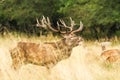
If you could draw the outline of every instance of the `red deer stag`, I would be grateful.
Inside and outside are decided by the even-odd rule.
[[[63,20],[61,20],[58,22],[57,23],[57,29],[53,28],[51,25],[49,18],[42,17],[44,18],[39,22],[37,18],[37,26],[40,27],[47,28],[55,32],[58,32],[62,34],[63,38],[61,40],[54,42],[46,42],[42,44],[31,43],[25,42],[18,42],[17,46],[10,51],[12,59],[12,65],[14,69],[18,69],[22,64],[26,64],[30,63],[38,65],[48,67],[46,68],[50,68],[56,64],[63,59],[65,59],[69,57],[71,53],[73,47],[78,46],[80,42],[82,42],[83,39],[79,36],[75,35],[76,32],[80,32],[83,28],[83,25],[81,21],[80,23],[80,27],[79,25],[78,29],[73,30],[75,25],[76,25],[74,21],[70,18],[71,25],[69,26],[67,26]],[[61,28],[64,28],[64,30],[61,30]]]
[[[104,57],[104,60],[110,63],[116,62],[116,61],[120,60],[120,50],[116,49],[110,49],[106,50],[106,46],[111,45],[111,43],[109,42],[103,42],[105,43],[101,44],[102,48],[103,51],[101,55],[102,57],[103,59]]]

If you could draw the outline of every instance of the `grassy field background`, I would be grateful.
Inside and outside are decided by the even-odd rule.
[[[101,52],[102,52],[101,47],[98,42],[94,41],[86,41],[82,44],[84,44],[84,46],[78,46],[74,48],[73,48],[71,56],[67,59],[60,61],[59,63],[49,70],[42,66],[32,65],[34,64],[23,65],[19,70],[15,70],[11,68],[12,60],[9,51],[10,49],[14,48],[19,41],[31,42],[40,43],[46,41],[51,41],[58,40],[58,38],[51,35],[50,35],[47,37],[42,36],[40,37],[30,37],[30,38],[26,36],[12,36],[8,35],[10,36],[0,38],[0,80],[119,80],[120,78],[120,62],[119,62],[112,64],[111,64],[104,62],[100,56]],[[113,40],[113,45],[108,48],[112,49],[110,48],[115,48],[120,49],[120,46],[119,41],[115,43]]]

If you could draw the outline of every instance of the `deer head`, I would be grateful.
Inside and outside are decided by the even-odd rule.
[[[83,25],[81,21],[80,20],[80,25],[78,29],[74,30],[74,26],[76,25],[74,21],[73,21],[71,17],[70,18],[70,24],[71,22],[70,26],[67,26],[65,22],[64,21],[60,19],[57,23],[57,26],[55,30],[55,27],[53,28],[49,18],[47,17],[46,19],[43,15],[42,21],[41,19],[40,23],[38,19],[36,19],[37,21],[37,25],[35,26],[40,27],[47,29],[49,29],[54,32],[58,32],[62,35],[63,39],[62,39],[64,44],[68,46],[74,46],[72,47],[79,45],[80,43],[83,39],[82,38],[77,36],[77,35],[74,34],[78,32],[79,32],[83,29]]]

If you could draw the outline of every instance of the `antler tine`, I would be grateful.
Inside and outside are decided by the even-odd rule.
[[[81,31],[83,28],[83,24],[80,20],[80,27],[76,30],[72,31],[71,34]]]
[[[51,23],[49,18],[47,16],[47,21],[45,18],[45,23],[49,29],[55,32],[59,32],[59,29],[55,29],[51,27]]]
[[[58,21],[57,20],[57,25],[59,28],[60,25]]]
[[[70,29],[70,33],[72,30],[72,28],[67,26],[63,20],[60,20],[61,24],[66,28]]]
[[[36,25],[37,27],[41,26],[38,20],[38,18],[36,18],[37,24]]]
[[[63,20],[60,19],[61,24],[65,27],[67,28],[68,27]]]
[[[42,20],[40,21],[44,24],[48,23],[46,22],[46,18],[43,16]]]
[[[73,21],[71,17],[70,16],[71,27],[70,25],[71,31],[73,31],[73,27],[76,25],[74,21]]]
[[[36,19],[37,23],[36,26],[42,28],[40,27],[45,28],[47,28],[45,24],[45,18],[44,15],[41,21],[40,19],[40,23],[37,17]]]
[[[49,17],[47,17],[46,23],[50,26],[51,26],[51,23]]]
[[[60,33],[65,34],[67,32],[65,31],[61,31],[60,28],[60,27],[64,27],[62,25],[61,26],[57,20],[57,25],[58,29],[60,32]]]
[[[43,28],[47,29],[46,22],[47,24],[46,19],[43,15],[42,21],[41,19],[41,23],[43,27]]]
[[[57,26],[59,31],[60,31],[60,25],[58,21],[57,22]]]

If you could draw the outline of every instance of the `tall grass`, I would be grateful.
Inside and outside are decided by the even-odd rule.
[[[32,42],[39,43],[47,41],[55,41],[61,39],[57,37],[55,37],[51,34],[47,36],[33,37],[29,37],[23,34],[19,35],[15,35],[11,34],[0,38],[0,76],[0,80],[119,80],[120,78],[120,62],[111,64],[109,63],[104,62],[101,58],[100,55],[102,51],[101,50],[101,46],[96,44],[95,41],[86,41],[84,42],[84,46],[78,46],[74,48],[73,49],[71,56],[67,59],[63,60],[56,64],[53,68],[49,69],[49,70],[42,66],[32,65],[34,64],[23,65],[20,69],[15,71],[12,67],[11,68],[12,60],[9,51],[12,48],[16,46],[17,42],[22,41],[28,42]],[[112,40],[113,43],[114,45],[110,47],[112,48],[120,48],[119,40]]]

